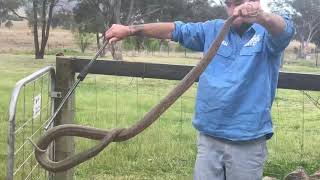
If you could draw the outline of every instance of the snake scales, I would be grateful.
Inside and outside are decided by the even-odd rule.
[[[95,156],[99,153],[112,142],[119,142],[128,140],[134,137],[143,131],[159,118],[185,91],[187,91],[206,68],[216,54],[222,42],[232,23],[236,18],[236,16],[231,16],[226,20],[224,25],[218,36],[208,52],[203,58],[181,81],[174,89],[145,115],[142,119],[132,126],[128,128],[120,128],[109,130],[100,129],[78,125],[60,125],[50,129],[40,138],[35,147],[35,156],[40,165],[45,169],[52,172],[58,172],[65,171],[78,165],[86,161]],[[86,151],[76,154],[58,162],[51,161],[46,152],[46,150],[51,143],[56,139],[63,136],[75,136],[100,141],[97,145]]]

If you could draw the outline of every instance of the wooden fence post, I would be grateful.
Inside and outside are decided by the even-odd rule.
[[[62,97],[64,97],[75,81],[75,73],[72,68],[72,62],[70,59],[56,58],[56,91],[62,93]],[[74,137],[63,137],[55,140],[55,160],[57,161],[62,160],[71,155],[74,154],[75,149],[74,142]],[[75,113],[75,98],[74,93],[65,104],[62,108],[60,112],[57,116],[55,120],[55,125],[69,124],[73,124]],[[74,180],[74,170],[72,169],[67,171],[59,173],[54,173],[53,180]],[[62,99],[55,99],[55,110],[61,102]]]

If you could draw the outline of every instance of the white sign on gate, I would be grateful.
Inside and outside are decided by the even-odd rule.
[[[34,97],[33,112],[33,118],[37,118],[40,114],[41,108],[41,94],[38,95]]]

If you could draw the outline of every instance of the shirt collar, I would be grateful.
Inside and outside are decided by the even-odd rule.
[[[259,31],[259,25],[255,23],[253,25],[248,28],[244,34],[249,33],[253,32],[252,33],[254,34]],[[233,27],[231,27],[230,30],[235,33],[237,33]]]
[[[255,23],[249,28],[252,28],[256,33],[260,31],[261,27],[259,24]]]

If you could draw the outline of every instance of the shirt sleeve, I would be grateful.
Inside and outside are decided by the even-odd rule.
[[[204,23],[184,23],[180,21],[176,21],[175,24],[175,28],[172,34],[172,40],[176,42],[178,42],[183,46],[192,50],[197,51],[204,51],[205,37]]]
[[[274,54],[278,54],[282,53],[289,44],[295,32],[295,29],[292,21],[289,17],[285,16],[283,16],[283,17],[285,21],[285,28],[283,32],[276,36],[273,36],[269,33],[267,36],[267,46],[270,52]]]

